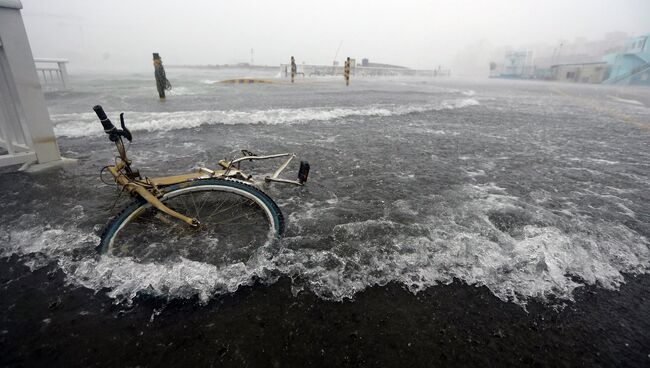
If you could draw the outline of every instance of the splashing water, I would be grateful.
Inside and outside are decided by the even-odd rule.
[[[647,273],[650,269],[648,201],[648,147],[632,125],[620,125],[588,110],[567,106],[566,101],[526,87],[516,93],[492,86],[453,86],[446,88],[407,81],[408,89],[393,81],[362,84],[354,97],[366,102],[347,107],[340,91],[323,95],[313,86],[300,86],[293,98],[305,107],[282,107],[271,88],[258,91],[262,106],[214,110],[195,101],[205,91],[190,90],[185,96],[195,103],[190,110],[135,112],[127,113],[130,128],[138,133],[131,151],[150,172],[175,172],[201,161],[211,162],[215,154],[246,148],[264,153],[294,151],[312,163],[311,181],[303,188],[264,187],[278,202],[288,220],[287,235],[280,243],[254,246],[244,261],[214,265],[181,257],[162,263],[142,263],[135,259],[96,255],[94,250],[102,224],[111,214],[102,210],[114,200],[93,174],[113,156],[91,112],[65,111],[66,95],[50,97],[50,104],[58,104],[53,118],[64,154],[81,159],[78,167],[50,178],[4,175],[0,181],[0,200],[6,208],[0,219],[0,256],[15,256],[34,269],[55,262],[71,284],[108,292],[115,300],[128,302],[141,293],[170,298],[199,297],[204,303],[215,295],[237,291],[238,287],[256,282],[273,283],[282,275],[291,277],[296,290],[307,289],[331,301],[349,298],[370,286],[398,282],[414,292],[456,279],[472,285],[486,285],[497,297],[524,305],[531,298],[571,300],[573,289],[589,283],[613,290],[626,280],[624,275]],[[631,116],[648,116],[647,108],[635,106]]]

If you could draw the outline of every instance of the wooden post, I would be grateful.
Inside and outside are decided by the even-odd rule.
[[[167,80],[165,71],[159,53],[153,53],[154,76],[156,80],[156,84],[160,99],[165,99],[165,90],[171,90],[171,83]]]
[[[297,72],[297,68],[294,57],[292,55],[291,57],[291,82],[294,83],[294,79]]]
[[[349,86],[350,74],[350,57],[347,57],[347,58],[344,65],[344,77],[346,82],[346,86]]]

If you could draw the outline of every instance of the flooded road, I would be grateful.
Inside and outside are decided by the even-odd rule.
[[[283,305],[300,304],[286,309],[308,324],[312,317],[303,308],[325,308],[354,325],[349,313],[364,306],[380,319],[382,298],[394,297],[397,308],[415,303],[418,316],[450,313],[460,325],[481,324],[481,318],[464,320],[455,314],[456,303],[476,308],[478,297],[491,318],[502,316],[502,307],[527,324],[537,317],[525,314],[528,307],[546,316],[598,308],[573,301],[586,290],[606,298],[624,297],[619,310],[637,325],[632,343],[639,347],[648,341],[648,317],[637,317],[638,303],[647,303],[650,263],[650,94],[648,90],[535,82],[428,79],[355,80],[347,89],[339,79],[302,80],[295,84],[221,85],[213,81],[226,78],[213,72],[169,69],[168,76],[175,87],[165,102],[158,102],[150,75],[76,75],[73,91],[46,95],[63,156],[77,159],[79,163],[46,173],[31,175],[4,170],[0,178],[0,244],[3,290],[15,304],[34,293],[23,281],[50,279],[56,288],[40,296],[63,319],[89,310],[100,319],[128,317],[138,334],[146,318],[173,318],[189,313],[197,325],[203,312],[226,324],[215,308],[230,303],[225,316],[241,307],[241,314],[269,304],[266,292],[279,291],[272,299]],[[122,110],[135,139],[128,150],[136,168],[150,177],[177,173],[199,166],[215,167],[217,161],[246,149],[259,154],[294,152],[311,163],[310,182],[304,187],[264,186],[264,190],[276,200],[287,220],[287,233],[280,243],[241,250],[215,249],[217,262],[186,258],[182,250],[168,261],[153,263],[126,257],[99,257],[94,249],[104,223],[130,201],[99,180],[99,169],[113,161],[114,152],[91,108],[100,103],[114,121]],[[10,337],[29,324],[9,305],[2,318],[3,334]],[[88,309],[68,300],[91,295]],[[273,169],[262,164],[251,167],[262,176]],[[126,331],[99,328],[118,337]],[[633,283],[624,291],[618,291],[625,282]],[[650,353],[636,350],[635,358]],[[220,357],[233,353],[228,347]]]

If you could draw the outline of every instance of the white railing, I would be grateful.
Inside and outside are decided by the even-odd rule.
[[[69,89],[69,80],[66,65],[69,61],[66,59],[44,58],[35,58],[34,61],[41,86],[44,91],[56,91]]]
[[[32,143],[28,134],[26,134],[23,124],[24,120],[13,78],[8,72],[9,71],[7,61],[2,47],[0,47],[0,93],[3,97],[0,101],[0,167],[21,164],[36,160],[36,155],[32,147]]]
[[[35,66],[35,62],[29,43],[20,11],[22,5],[19,0],[0,0],[0,167],[23,164],[22,168],[34,171],[63,164],[60,153]],[[42,59],[43,63],[50,65],[54,63],[57,67],[58,85],[67,87],[67,71],[65,67],[66,60],[56,59]]]
[[[28,162],[35,161],[37,158],[35,153],[30,146],[30,143],[24,133],[21,126],[17,124],[8,124],[6,122],[0,122],[0,167],[21,164]],[[0,119],[5,120],[7,117],[3,115]]]
[[[420,70],[404,68],[378,67],[365,67],[358,64],[351,68],[351,75],[358,76],[418,76],[446,76],[450,75],[450,70],[439,70],[440,74],[436,74],[434,70]],[[297,71],[300,76],[327,76],[338,75],[343,76],[344,68],[342,65],[331,66],[325,65],[316,65],[302,64],[297,66]],[[280,64],[280,70],[281,76],[286,77],[289,75],[291,68],[290,64]]]

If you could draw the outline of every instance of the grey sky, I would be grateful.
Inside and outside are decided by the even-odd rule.
[[[555,0],[519,1],[515,0],[395,1],[189,1],[141,0],[135,1],[83,0],[22,0],[24,18],[34,53],[36,57],[65,57],[71,60],[70,69],[149,69],[152,52],[160,52],[166,64],[213,64],[249,62],[252,47],[256,64],[276,65],[295,55],[298,62],[330,64],[342,39],[342,45],[338,59],[348,56],[420,68],[431,68],[437,64],[450,65],[458,51],[479,40],[487,40],[493,46],[513,46],[541,42],[552,44],[559,40],[580,37],[596,39],[611,31],[622,31],[634,35],[650,32],[650,0]]]

